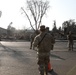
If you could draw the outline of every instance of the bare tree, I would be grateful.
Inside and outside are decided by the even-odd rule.
[[[28,10],[25,10],[22,6],[21,8],[24,12],[26,16],[29,21],[30,25],[34,30],[38,30],[41,24],[43,16],[45,15],[47,10],[49,7],[49,1],[45,0],[47,1],[37,0],[27,0],[27,7],[31,14],[33,18],[34,22],[33,24],[31,20],[31,19],[29,15],[29,13],[28,15],[26,11]],[[34,26],[35,26],[35,27],[34,28]]]

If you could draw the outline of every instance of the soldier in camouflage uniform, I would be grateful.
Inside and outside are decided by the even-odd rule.
[[[68,45],[69,51],[72,50],[73,52],[73,36],[71,31],[69,31],[69,34],[67,36],[68,41]]]
[[[46,75],[48,75],[48,63],[50,61],[49,56],[50,56],[50,50],[51,50],[51,46],[54,40],[53,37],[50,34],[45,31],[45,26],[44,25],[40,26],[40,34],[38,35],[34,38],[34,42],[33,42],[34,47],[37,47],[38,62],[37,63],[39,65],[39,73],[40,73],[40,75],[44,75],[44,71],[45,71]],[[44,35],[45,35],[44,39],[41,41],[42,38],[43,38]],[[39,44],[40,41],[42,42]],[[39,45],[38,44],[39,44]]]

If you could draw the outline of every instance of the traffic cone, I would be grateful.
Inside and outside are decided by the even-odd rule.
[[[53,69],[51,63],[49,61],[48,66],[48,71],[52,71]]]

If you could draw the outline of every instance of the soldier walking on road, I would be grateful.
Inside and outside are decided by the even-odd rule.
[[[39,65],[39,69],[38,67],[40,75],[44,75],[44,71],[46,74],[47,75],[48,75],[48,63],[50,60],[49,55],[50,57],[50,52],[53,40],[54,40],[52,36],[48,33],[45,31],[45,26],[43,25],[41,26],[40,27],[40,34],[36,36],[33,43],[34,47],[37,47],[37,49],[38,60],[37,64]]]
[[[71,31],[69,31],[69,34],[67,36],[68,41],[68,45],[69,51],[72,50],[73,52],[73,36]]]

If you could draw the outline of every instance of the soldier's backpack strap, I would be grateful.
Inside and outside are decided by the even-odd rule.
[[[47,34],[46,32],[38,44],[38,47],[46,35]]]

